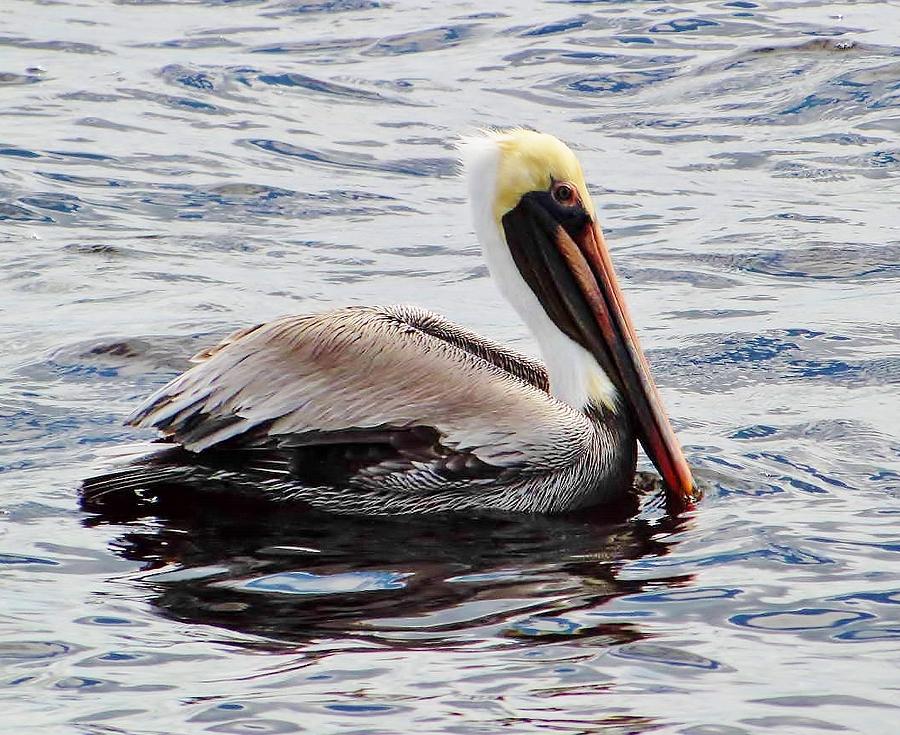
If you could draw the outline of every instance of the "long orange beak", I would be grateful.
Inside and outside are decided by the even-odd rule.
[[[555,323],[569,336],[591,352],[617,387],[635,419],[638,439],[665,482],[669,507],[676,511],[689,507],[694,497],[694,482],[682,450],[669,421],[632,322],[600,228],[584,211],[575,219],[561,219],[563,213],[547,201],[546,193],[536,192],[524,196],[518,206],[504,217],[503,222],[517,265]]]
[[[598,224],[590,222],[575,242],[561,226],[557,232],[557,246],[570,268],[584,296],[591,308],[604,343],[618,375],[620,387],[637,420],[639,439],[646,453],[662,476],[667,488],[669,501],[682,506],[691,503],[694,491],[694,482],[679,442],[671,425],[641,346],[616,276],[604,238]]]

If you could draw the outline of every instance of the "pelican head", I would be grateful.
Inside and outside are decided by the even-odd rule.
[[[582,411],[594,406],[629,415],[643,448],[661,474],[672,497],[682,503],[689,499],[694,488],[691,474],[650,373],[615,274],[578,158],[563,142],[552,136],[529,130],[515,129],[491,132],[462,142],[461,150],[477,234],[494,281],[535,335],[550,376],[551,390],[555,397]]]

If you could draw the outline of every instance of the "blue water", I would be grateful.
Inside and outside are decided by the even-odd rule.
[[[284,0],[280,2],[11,2],[0,3],[0,575],[0,680],[4,729],[18,733],[642,733],[701,735],[897,731],[900,651],[900,10],[896,4],[788,2],[384,2],[380,0]],[[75,489],[102,451],[146,436],[120,426],[138,399],[185,367],[186,357],[233,328],[280,315],[352,303],[415,302],[532,353],[535,346],[486,276],[455,170],[454,136],[494,124],[527,124],[567,139],[583,161],[636,322],[691,463],[708,490],[697,510],[677,520],[646,507],[637,518],[353,520],[321,516],[238,516],[196,507],[178,517],[92,518],[79,511]]]

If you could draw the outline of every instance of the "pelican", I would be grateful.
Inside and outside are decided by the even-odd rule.
[[[580,164],[572,151],[555,137],[528,129],[487,132],[459,145],[476,229],[492,278],[535,337],[543,363],[476,334],[424,309],[408,306],[354,306],[311,315],[291,316],[241,330],[193,358],[194,366],[147,398],[127,419],[127,424],[161,431],[161,451],[136,466],[85,482],[86,495],[199,480],[208,487],[230,484],[244,492],[282,502],[297,501],[330,511],[374,515],[486,509],[540,513],[566,512],[613,501],[629,491],[634,480],[638,440],[662,476],[670,503],[682,508],[692,499],[693,478],[662,404],[620,290]]]

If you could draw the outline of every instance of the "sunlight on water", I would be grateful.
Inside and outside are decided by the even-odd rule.
[[[358,0],[17,2],[0,5],[0,338],[2,342],[0,567],[4,574],[0,651],[5,721],[15,732],[80,733],[622,733],[893,732],[900,630],[900,422],[896,387],[900,379],[900,144],[900,8],[884,3],[629,2],[415,3]],[[534,344],[487,278],[456,174],[455,137],[488,125],[524,124],[558,134],[578,151],[653,369],[706,497],[695,512],[676,521],[647,506],[635,519],[460,517],[370,520],[191,507],[170,516],[89,518],[78,509],[76,487],[103,451],[146,437],[120,425],[137,400],[184,369],[189,356],[238,325],[342,304],[415,302],[533,354]]]

